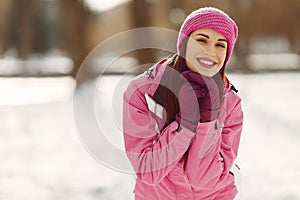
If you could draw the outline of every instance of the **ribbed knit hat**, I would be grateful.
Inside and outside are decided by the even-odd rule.
[[[177,51],[180,52],[180,49],[185,38],[189,36],[192,32],[201,28],[209,28],[218,32],[222,34],[227,40],[227,56],[225,60],[225,64],[227,63],[231,56],[233,48],[237,38],[238,34],[238,28],[236,24],[227,14],[220,10],[216,8],[210,7],[206,7],[195,10],[187,16],[182,25],[179,32],[177,44]]]

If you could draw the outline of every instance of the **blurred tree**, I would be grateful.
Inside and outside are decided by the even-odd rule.
[[[0,55],[4,53],[7,49],[9,45],[8,41],[9,37],[8,36],[8,29],[10,20],[11,8],[11,1],[9,0],[1,0],[0,3]]]
[[[63,38],[65,42],[65,48],[68,52],[74,63],[74,67],[72,72],[72,76],[76,76],[81,64],[88,53],[87,50],[86,44],[88,40],[88,36],[86,34],[86,17],[83,0],[60,0],[61,7],[61,11],[63,15],[62,24],[61,22],[63,33]]]
[[[236,7],[232,7],[233,10],[236,10],[234,16],[239,26],[239,38],[237,47],[236,52],[240,61],[239,63],[242,64],[244,69],[251,70],[251,66],[247,66],[247,62],[245,60],[246,56],[250,54],[250,50],[253,45],[252,38],[260,38],[263,42],[263,38],[269,38],[273,37],[282,38],[286,38],[289,42],[290,52],[300,53],[300,48],[296,47],[300,44],[299,43],[300,28],[298,20],[300,17],[300,0],[289,0],[285,1],[279,0],[253,0],[249,3],[248,1],[248,7],[245,7],[240,4]],[[275,50],[270,49],[270,53]],[[260,52],[263,53],[269,53],[267,52]]]
[[[33,38],[32,23],[32,6],[34,2],[34,0],[21,1],[19,0],[12,0],[12,6],[11,8],[13,12],[11,12],[11,18],[9,18],[10,23],[9,21],[8,41],[7,48],[11,47],[15,47],[19,57],[25,59],[32,53]]]
[[[87,14],[83,0],[54,0],[50,1],[32,0],[0,0],[0,39],[1,43],[0,47],[0,51],[4,52],[9,49],[14,48],[20,58],[26,59],[33,53],[43,53],[52,48],[58,48],[66,51],[74,62],[74,69],[71,75],[75,76],[82,62],[90,50],[100,42],[114,34],[131,28],[155,26],[169,28],[178,30],[181,24],[181,20],[191,11],[204,6],[215,6],[222,9],[235,19],[239,27],[239,39],[234,53],[237,55],[239,68],[251,70],[245,59],[247,55],[251,54],[250,49],[252,49],[252,38],[260,38],[263,42],[263,38],[275,37],[287,39],[289,42],[290,52],[300,54],[300,28],[298,20],[300,17],[300,0],[225,0],[221,1],[217,0],[203,0],[199,1],[191,0],[131,0],[112,9],[102,12],[92,19]],[[155,62],[157,58],[158,51],[151,49],[144,49],[133,52],[132,55],[138,59],[140,64]],[[143,36],[145,40],[152,40],[150,33]]]
[[[3,0],[0,4],[1,19],[5,19],[5,21],[0,23],[0,27],[2,27],[1,33],[3,45],[3,50],[5,51],[11,48],[16,49],[19,57],[23,58],[27,58],[31,53],[44,53],[51,48],[59,43],[53,41],[57,41],[60,36],[57,24],[58,19],[60,19],[56,5],[57,5],[56,1],[49,1],[31,0],[26,2],[22,1],[14,0],[13,1],[7,0]],[[57,33],[59,34],[52,34]]]
[[[131,10],[132,8],[132,18],[133,26],[134,28],[147,27],[151,26],[150,21],[149,5],[148,4],[145,0],[133,0]],[[155,59],[155,50],[151,49],[142,49],[134,52],[134,56],[136,57],[140,64],[154,63]],[[146,40],[151,41],[152,37],[149,33],[144,33],[146,34],[142,37]],[[141,68],[138,73],[143,71],[144,69]],[[134,40],[133,40],[133,42],[138,42]]]
[[[16,48],[17,56],[22,59],[27,59],[32,53],[43,53],[52,48],[61,48],[68,52],[71,58],[74,62],[74,68],[71,75],[75,76],[83,60],[87,54],[86,43],[88,37],[85,33],[85,25],[86,19],[83,0],[69,0],[51,1],[29,0],[25,1],[21,0],[12,0],[7,8],[10,8],[8,22],[1,32],[6,34],[2,37],[5,41],[3,44],[3,52],[11,48]]]
[[[33,51],[40,53],[45,53],[51,49],[60,48],[60,46],[63,42],[62,33],[62,27],[60,23],[62,18],[62,13],[60,12],[59,3],[56,1],[37,1],[33,9],[34,14],[33,25],[34,36],[35,36],[33,47]]]
[[[149,26],[149,16],[147,2],[146,4],[145,0],[133,0],[132,5],[132,11],[134,25],[136,28],[141,27]]]

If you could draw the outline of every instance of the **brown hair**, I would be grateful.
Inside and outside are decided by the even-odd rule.
[[[185,59],[187,42],[189,37],[186,37],[182,44],[181,48],[179,53],[172,55],[168,60],[167,66],[165,70],[159,85],[153,96],[154,99],[165,108],[166,112],[166,119],[165,123],[163,127],[164,128],[174,121],[176,115],[179,111],[179,103],[177,97],[178,92],[182,84],[182,81],[180,81],[179,76],[182,72],[188,70]],[[225,63],[220,71],[220,73],[224,79]],[[175,70],[179,73],[172,73],[173,70]]]

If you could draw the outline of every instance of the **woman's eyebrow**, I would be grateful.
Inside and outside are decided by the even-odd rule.
[[[199,33],[195,35],[200,35],[209,39],[209,36],[205,34],[201,33]]]
[[[222,41],[227,42],[227,40],[225,39],[220,38],[219,40],[218,38],[218,41]]]
[[[195,36],[200,35],[208,39],[211,38],[207,35],[202,33],[197,33],[199,34],[195,34],[197,35]],[[221,38],[216,41],[222,41],[227,42],[227,40],[222,38]]]

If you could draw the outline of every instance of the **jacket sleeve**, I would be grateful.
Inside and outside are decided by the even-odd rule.
[[[179,132],[177,132],[178,126],[178,122],[173,122],[163,130],[158,139],[158,134],[155,130],[155,120],[151,115],[148,109],[145,98],[146,85],[140,86],[134,83],[131,83],[125,92],[123,98],[123,130],[126,153],[135,171],[138,178],[145,183],[149,185],[156,185],[171,171],[184,154],[188,148],[192,139],[195,134],[189,130],[183,127]]]
[[[224,129],[216,128],[215,121],[207,123],[200,123],[195,139],[190,148],[186,165],[186,174],[191,185],[196,189],[213,189],[220,186],[226,182],[227,177],[229,174],[229,170],[233,163],[237,155],[238,146],[242,127],[243,116],[242,114],[240,100],[234,107],[230,113],[224,120]]]
[[[222,131],[221,149],[220,152],[224,160],[224,166],[223,175],[228,174],[238,154],[238,151],[240,140],[243,124],[243,115],[241,103],[241,102],[240,98],[237,103],[231,112],[229,112],[229,113],[225,119],[224,123],[224,127]]]

